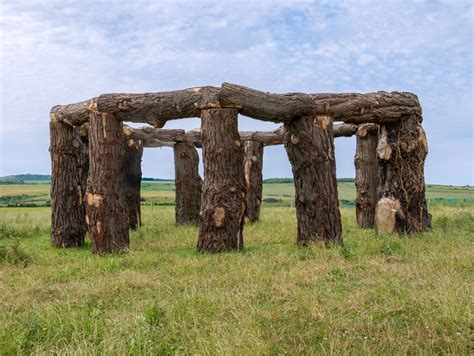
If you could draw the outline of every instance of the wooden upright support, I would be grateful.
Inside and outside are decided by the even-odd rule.
[[[377,147],[379,126],[375,124],[363,124],[359,126],[356,136],[356,153],[354,159],[355,169],[356,173],[355,177],[356,195],[356,217],[358,226],[364,228],[374,228],[375,209],[378,199],[377,192],[379,185],[379,170],[377,158]]]
[[[141,225],[141,197],[140,193],[142,176],[141,165],[143,150],[143,146],[141,140],[128,139],[125,154],[125,164],[124,164],[126,171],[125,177],[126,181],[126,198],[129,209],[129,227],[134,230],[138,229]]]
[[[129,225],[128,221],[129,209],[126,200],[126,169],[125,165],[126,151],[126,140],[123,132],[122,123],[111,114],[92,112],[89,119],[89,135],[90,165],[86,200],[87,204],[87,216],[88,230],[92,243],[92,252],[100,254],[123,251],[129,248]]]
[[[417,115],[403,115],[400,121],[393,124],[381,126],[378,143],[377,152],[379,162],[380,178],[379,200],[376,206],[375,222],[378,233],[389,232],[397,232],[403,234],[421,233],[431,228],[431,216],[428,212],[425,196],[424,167],[425,158],[428,152],[428,145],[426,135],[421,123],[421,117]]]
[[[246,203],[245,220],[247,221],[254,222],[259,220],[262,196],[263,180],[262,170],[263,168],[263,154],[264,148],[262,143],[251,141],[244,141],[244,150],[245,154],[244,159],[244,168],[246,184]]]
[[[51,236],[52,245],[56,247],[77,247],[83,245],[86,230],[84,197],[85,191],[84,183],[87,178],[88,161],[87,144],[83,142],[79,129],[60,121],[50,121],[50,150],[52,166],[51,189],[51,211],[52,215]]]
[[[245,184],[243,159],[244,155],[243,147],[240,140],[237,124],[238,110],[227,108],[225,109],[207,109],[201,111],[202,125],[202,133],[204,164],[205,169],[200,216],[200,227],[197,247],[198,251],[211,253],[232,250],[243,250],[243,230],[245,206]]]
[[[190,143],[175,143],[174,148],[175,174],[175,185],[176,197],[175,216],[177,224],[199,224],[199,214],[201,202],[201,192],[202,180],[199,174],[198,168],[199,162],[199,157],[194,144]]]
[[[314,243],[322,243],[328,246],[342,243],[342,231],[338,200],[332,122],[329,117],[318,117],[314,119],[309,117],[301,117],[285,125],[285,147],[293,170],[295,189],[295,202],[297,217],[297,243],[304,246]]]

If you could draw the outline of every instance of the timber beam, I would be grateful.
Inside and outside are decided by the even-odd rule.
[[[202,110],[216,108],[235,108],[243,115],[265,121],[288,123],[300,117],[330,117],[335,121],[358,124],[363,123],[385,124],[399,122],[403,115],[415,115],[421,118],[421,109],[417,96],[407,92],[377,92],[364,94],[356,93],[334,93],[312,94],[299,93],[277,94],[267,93],[235,84],[225,83],[219,88],[207,86],[174,91],[155,93],[131,94],[121,93],[103,94],[93,99],[74,104],[56,106],[51,109],[51,121],[63,121],[76,127],[87,121],[91,112],[103,112],[112,114],[117,120],[147,123],[155,127],[162,128],[168,120],[199,117]]]
[[[139,140],[143,142],[143,147],[173,147],[177,143],[192,143],[199,147],[202,143],[201,133],[200,129],[196,129],[188,131],[180,129],[158,129],[150,127],[136,128],[132,128],[128,126],[124,126],[124,132],[129,139]],[[253,141],[261,144],[265,146],[280,145],[284,144],[284,135],[283,128],[279,128],[273,131],[239,131],[240,141]],[[358,125],[350,124],[339,124],[334,126],[334,137],[350,137],[356,134]]]

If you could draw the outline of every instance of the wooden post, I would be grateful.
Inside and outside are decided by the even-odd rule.
[[[244,154],[237,127],[238,109],[225,109],[207,109],[201,111],[202,133],[204,165],[205,170],[200,215],[200,228],[197,246],[198,251],[211,253],[232,250],[243,250],[243,229],[245,206],[245,184],[243,158]]]
[[[431,228],[431,216],[428,212],[425,196],[424,169],[424,164],[428,149],[428,145],[426,135],[421,125],[421,117],[414,115],[404,115],[399,123],[381,126],[378,143],[377,152],[379,162],[380,176],[379,200],[376,206],[375,222],[377,232],[397,232],[403,234],[421,233]]]
[[[125,195],[126,185],[125,172],[126,142],[122,127],[122,123],[111,114],[92,112],[89,121],[89,140],[90,164],[87,193],[87,216],[88,230],[92,243],[92,252],[100,254],[123,251],[129,247],[129,226],[128,221],[129,209],[127,205]]]
[[[304,246],[318,242],[323,243],[328,246],[342,243],[342,229],[338,201],[332,123],[330,117],[324,116],[313,119],[308,117],[301,117],[285,125],[285,147],[293,170],[295,189],[295,201],[298,231],[297,236],[297,243]]]
[[[87,169],[88,163],[87,148],[83,142],[78,128],[72,126],[60,121],[50,121],[50,150],[52,166],[51,189],[51,211],[52,215],[51,238],[52,245],[55,247],[77,247],[83,244],[86,231],[84,197],[84,182],[87,177]]]
[[[174,145],[175,179],[176,203],[175,209],[176,224],[199,224],[199,214],[201,202],[201,192],[202,180],[198,172],[199,156],[193,143],[177,143]]]
[[[138,229],[141,225],[141,197],[140,193],[142,176],[141,165],[143,150],[142,141],[128,138],[125,156],[126,182],[126,198],[129,209],[129,227],[134,230]]]
[[[262,196],[263,180],[262,172],[263,166],[263,144],[253,141],[244,141],[244,169],[246,184],[246,203],[245,220],[247,221],[254,222],[259,220]]]
[[[356,138],[356,153],[354,159],[356,173],[355,177],[356,195],[356,217],[358,226],[365,228],[374,228],[375,209],[378,199],[377,192],[379,184],[379,171],[377,157],[378,125],[374,124],[363,124],[358,127]]]

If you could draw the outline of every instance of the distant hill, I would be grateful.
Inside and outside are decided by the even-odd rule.
[[[284,184],[293,183],[293,178],[269,178],[263,180],[263,183],[280,184]],[[341,183],[346,182],[352,183],[356,181],[355,180],[354,178],[339,178],[338,177],[337,182]]]
[[[27,183],[33,181],[37,182],[39,181],[43,182],[47,182],[51,180],[51,175],[27,174],[20,174],[18,175],[13,175],[0,177],[0,184],[18,184]],[[270,178],[262,180],[265,183],[280,184],[284,184],[293,183],[293,178]],[[159,178],[143,177],[141,181],[149,181],[166,182],[175,181],[172,179],[163,179]],[[354,182],[354,178],[340,178],[336,180],[341,183],[344,182]]]
[[[38,182],[43,182],[45,183],[50,181],[52,176],[48,175],[32,174],[20,174],[18,175],[13,175],[0,177],[0,184],[17,184],[28,183],[33,181]]]
[[[146,177],[142,177],[142,181],[152,181],[167,182],[174,181],[174,179],[168,179],[154,178]]]

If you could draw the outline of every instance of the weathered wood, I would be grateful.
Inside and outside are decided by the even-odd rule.
[[[141,193],[140,195],[142,173],[141,166],[143,150],[142,142],[140,140],[128,139],[126,141],[125,160],[124,164],[126,185],[125,190],[125,196],[129,210],[128,219],[129,227],[134,230],[138,229],[142,225],[141,216]]]
[[[376,206],[375,222],[378,233],[389,232],[398,232],[402,234],[420,233],[431,228],[431,216],[428,212],[425,196],[424,169],[424,164],[428,149],[428,145],[425,133],[421,125],[421,117],[414,115],[405,115],[398,123],[382,126],[380,130],[377,149],[380,177],[380,188],[378,192],[379,200]]]
[[[370,228],[374,227],[375,209],[378,199],[377,192],[379,184],[379,173],[377,155],[378,129],[378,125],[372,124],[364,124],[359,126],[356,137],[356,153],[354,159],[355,169],[356,173],[355,177],[356,195],[356,214],[357,224],[363,228]]]
[[[128,221],[129,209],[127,205],[125,196],[126,186],[125,172],[126,138],[123,132],[122,123],[111,115],[106,113],[97,113],[93,112],[90,116],[89,123],[89,141],[90,165],[86,201],[86,207],[88,230],[92,243],[92,252],[100,254],[127,250],[129,243],[129,228]]]
[[[297,217],[297,243],[304,246],[314,243],[323,243],[328,246],[342,243],[342,229],[338,202],[334,148],[332,132],[332,123],[329,119],[323,122],[317,122],[310,118],[301,117],[285,125],[285,146],[292,168],[295,187],[295,202]]]
[[[95,111],[96,105],[96,98],[91,99],[77,103],[65,105],[60,105],[54,106],[51,110],[50,114],[51,122],[63,121],[71,125],[79,126],[88,121],[91,111]]]
[[[343,121],[349,123],[386,123],[399,121],[402,115],[411,114],[421,115],[421,108],[415,94],[403,92],[380,92],[364,94],[353,93],[341,94],[306,94],[302,93],[274,94],[267,93],[235,84],[223,83],[219,95],[219,100],[222,107],[229,106],[238,107],[241,114],[265,121],[289,123],[296,118],[304,116],[314,117],[320,115],[329,116],[336,121]]]
[[[358,125],[354,124],[349,124],[343,123],[341,124],[337,124],[333,125],[333,134],[334,138],[343,137],[350,137],[354,136],[357,132],[358,128]]]
[[[131,94],[102,94],[97,99],[97,110],[100,112],[107,112],[115,115],[118,120],[148,123],[155,127],[162,128],[168,120],[195,117],[199,117],[201,109],[213,107],[219,107],[217,96],[219,88],[207,86],[181,90],[157,93]]]
[[[247,221],[254,222],[259,220],[262,196],[263,182],[263,176],[262,172],[263,166],[263,153],[264,151],[263,144],[255,141],[244,141],[244,169],[246,185],[246,201],[245,220]]]
[[[77,247],[83,244],[86,231],[84,196],[85,191],[84,186],[84,182],[87,178],[87,174],[88,158],[86,145],[81,138],[79,129],[59,121],[50,122],[50,150],[52,166],[51,183],[51,212],[52,216],[51,229],[51,241],[53,246],[58,247]]]
[[[421,115],[421,108],[415,94],[403,92],[380,92],[363,94],[355,93],[340,93],[307,94],[303,93],[273,94],[263,92],[235,84],[224,83],[220,89],[210,86],[158,93],[128,94],[103,94],[96,98],[80,103],[53,107],[51,111],[52,121],[65,121],[71,124],[79,125],[87,121],[90,111],[107,112],[113,114],[119,120],[150,123],[153,127],[162,127],[169,120],[199,116],[202,109],[223,107],[238,108],[243,115],[266,121],[288,123],[295,118],[303,116],[330,116],[336,121],[343,121],[349,123],[393,123],[399,121],[403,115]]]
[[[186,135],[186,131],[182,129],[164,129],[149,127],[132,128],[131,126],[124,125],[123,129],[128,138],[136,140],[147,141],[145,140],[155,139],[167,142],[187,142]]]
[[[200,215],[200,227],[197,247],[198,251],[211,253],[230,250],[241,250],[243,246],[243,229],[245,205],[245,184],[243,158],[243,146],[238,135],[237,122],[238,111],[234,109],[208,109],[201,112],[204,166],[205,170]]]
[[[199,162],[199,156],[193,143],[177,143],[174,147],[175,177],[176,204],[175,209],[176,224],[198,224],[201,201],[201,192],[202,180],[199,174],[198,168]]]
[[[174,129],[159,129],[147,127],[141,128],[132,128],[127,126],[123,128],[128,137],[138,140],[142,140],[144,147],[173,147],[176,142],[182,142],[193,143],[199,147],[202,143],[200,128],[189,131]],[[279,145],[283,144],[283,130],[279,129],[273,131],[239,131],[240,141],[253,141],[263,144],[264,146]],[[350,137],[356,134],[358,125],[342,123],[334,126],[333,131],[335,137]]]

